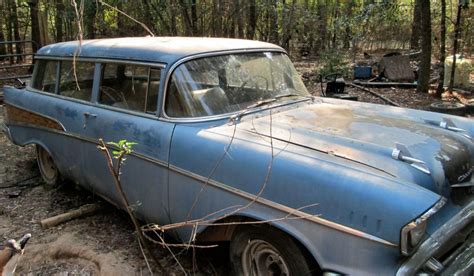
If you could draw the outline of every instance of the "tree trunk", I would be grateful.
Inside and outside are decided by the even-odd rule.
[[[256,0],[250,0],[249,6],[248,23],[246,35],[247,40],[248,39],[254,39],[255,37],[255,32],[257,24],[257,19],[256,4]]]
[[[10,19],[12,23],[13,31],[13,39],[16,41],[20,41],[21,39],[19,32],[18,21],[17,9],[17,5],[15,0],[9,0],[10,2]],[[20,55],[16,57],[16,62],[20,64],[23,60],[23,56],[19,56],[23,53],[23,44],[21,43],[15,43],[15,53]]]
[[[92,2],[87,3],[85,9],[84,14],[85,12],[84,20],[85,30],[86,32],[85,37],[89,39],[94,39],[95,37],[96,28],[96,24],[95,20],[97,12],[97,6],[95,1],[90,1]],[[120,36],[124,36],[125,34],[125,30],[123,15],[119,13],[116,15],[119,17],[117,21]],[[120,6],[119,10],[122,10],[122,6]]]
[[[55,0],[56,16],[55,20],[56,38],[56,42],[60,42],[64,40],[63,25],[64,12],[64,8],[65,8],[62,0]]]
[[[193,34],[193,28],[191,19],[189,15],[187,5],[185,0],[182,0],[178,3],[180,3],[181,13],[182,13],[185,29],[185,35],[190,36],[194,35]]]
[[[31,26],[31,35],[32,39],[34,42],[32,48],[33,48],[33,52],[36,53],[37,51],[42,45],[40,30],[40,25],[38,13],[38,0],[28,0],[28,4],[30,8]]]
[[[236,22],[237,26],[237,37],[240,38],[244,38],[243,16],[245,14],[242,10],[241,4],[242,0],[235,0],[235,4],[234,17],[235,18],[234,22]]]
[[[458,43],[460,32],[460,27],[462,12],[463,1],[459,0],[458,5],[456,21],[455,26],[455,30],[453,48],[453,59],[452,66],[450,74],[450,79],[448,89],[449,92],[453,92],[452,91],[454,84],[455,71],[456,63],[456,54],[458,50]]]
[[[415,0],[413,11],[412,33],[411,35],[410,44],[410,48],[413,49],[419,49],[419,45],[421,30],[420,31],[421,23],[421,2],[425,2],[427,0]]]
[[[339,15],[339,0],[336,0],[334,4],[334,15],[332,20],[333,22],[332,27],[333,25],[332,32],[332,47],[333,49],[337,49],[337,34],[339,30],[336,27],[336,23],[338,19]]]
[[[0,12],[0,42],[6,41],[5,40],[5,36],[3,30],[3,19],[4,17],[3,12]],[[0,44],[0,55],[6,55],[6,49],[5,44]],[[4,11],[3,2],[0,1],[0,11]],[[4,58],[0,58],[0,60],[4,60]]]
[[[317,39],[316,47],[314,47],[318,50],[325,50],[326,48],[327,26],[327,6],[324,0],[318,0],[317,3],[318,9],[317,13],[318,17],[318,22],[319,22],[318,26],[319,36]]]
[[[417,91],[419,92],[428,93],[429,85],[430,72],[431,58],[431,24],[430,1],[421,1],[420,5],[421,19],[421,26],[420,30],[421,34],[421,46],[420,65],[418,80]]]
[[[11,18],[11,6],[10,8],[11,2],[9,1],[6,2],[8,12],[7,13],[7,18],[6,16],[7,22],[6,20],[7,34],[7,41],[13,41],[13,24]],[[9,43],[8,45],[7,43],[7,54],[14,54],[13,48],[13,44]],[[11,56],[7,59],[9,59],[9,63],[12,64],[14,63],[14,58],[15,57]]]
[[[196,0],[191,0],[191,15],[192,31],[193,35],[199,35],[198,24],[197,7]]]
[[[445,73],[444,70],[445,65],[446,47],[446,0],[441,0],[441,11],[440,32],[440,65],[439,63],[440,68],[439,83],[436,92],[436,96],[440,99],[443,92],[444,78]]]
[[[350,47],[350,43],[352,36],[351,28],[351,24],[349,20],[353,18],[352,14],[353,12],[354,2],[352,1],[347,1],[346,4],[346,12],[345,16],[347,17],[345,28],[344,41],[343,45],[344,49],[349,49]]]
[[[268,27],[269,37],[270,42],[273,43],[278,44],[279,40],[278,33],[278,22],[277,9],[277,5],[276,1],[274,1],[270,0],[268,4],[269,4],[268,9],[269,7],[269,23],[270,23]]]

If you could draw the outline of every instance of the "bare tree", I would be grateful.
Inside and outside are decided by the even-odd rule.
[[[419,45],[421,31],[420,29],[421,25],[421,2],[427,2],[424,0],[415,0],[414,3],[413,13],[412,30],[410,42],[410,48],[413,49],[419,49],[420,43]]]
[[[56,16],[55,21],[56,37],[56,41],[59,42],[64,40],[63,26],[64,6],[63,1],[61,0],[55,0]]]
[[[431,20],[430,1],[420,1],[421,22],[421,26],[420,30],[421,32],[421,45],[420,66],[418,80],[417,91],[420,92],[427,93],[429,88],[430,67],[431,63],[431,52],[432,48],[431,39]]]
[[[42,45],[40,29],[40,25],[38,13],[38,0],[28,0],[28,4],[30,8],[31,26],[31,35],[32,39],[34,42],[32,48],[33,48],[33,52],[37,52],[37,51]]]
[[[445,65],[446,47],[446,0],[441,0],[441,7],[440,34],[440,68],[439,83],[436,92],[436,96],[440,99],[443,91],[444,81],[444,76],[445,74],[444,69]]]
[[[247,28],[246,37],[248,39],[253,39],[255,36],[256,27],[257,23],[257,11],[256,2],[255,0],[251,0],[249,1],[248,18],[248,24]]]
[[[452,66],[450,74],[450,79],[448,87],[448,91],[452,91],[454,84],[455,71],[456,63],[456,56],[458,49],[458,42],[460,34],[461,18],[462,14],[463,0],[458,0],[457,14],[455,26],[455,29],[453,47],[453,57]]]

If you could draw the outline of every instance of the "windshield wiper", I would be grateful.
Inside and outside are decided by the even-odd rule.
[[[283,94],[275,96],[274,99],[278,99],[288,97],[292,97],[294,96],[306,98],[308,99],[313,97],[309,95],[305,96],[297,93],[285,93],[287,94]]]
[[[301,95],[294,93],[285,93],[287,94],[283,94],[275,96],[274,99],[278,99],[288,97],[297,96],[301,96]]]
[[[241,117],[247,113],[252,109],[253,109],[257,107],[263,106],[273,102],[277,100],[276,96],[275,98],[271,98],[259,101],[246,107],[240,112],[230,117],[229,121],[238,121]]]

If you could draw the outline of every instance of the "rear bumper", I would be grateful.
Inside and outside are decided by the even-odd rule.
[[[416,252],[406,261],[402,265],[397,272],[397,275],[414,275],[430,261],[457,233],[470,226],[474,221],[474,200],[470,200],[472,201],[468,204],[432,235],[422,243]],[[473,269],[474,265],[474,261],[471,260],[463,261],[465,257],[473,256],[472,251],[473,233],[471,233],[469,239],[462,245],[460,250],[456,250],[450,258],[449,264],[442,264],[442,271],[460,271]]]

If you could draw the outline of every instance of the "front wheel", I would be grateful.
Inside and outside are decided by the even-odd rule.
[[[44,182],[49,185],[56,185],[60,183],[61,176],[54,162],[54,161],[50,155],[45,149],[38,145],[36,147],[37,160],[40,173]]]
[[[315,273],[306,255],[299,245],[289,236],[277,230],[267,226],[263,227],[249,226],[251,227],[243,227],[236,229],[237,233],[234,236],[230,244],[230,259],[232,268],[235,275],[247,275],[251,276],[264,275],[312,275]]]

